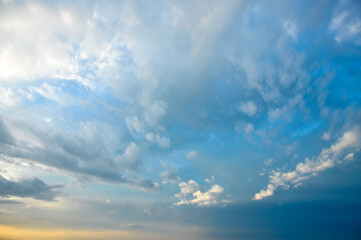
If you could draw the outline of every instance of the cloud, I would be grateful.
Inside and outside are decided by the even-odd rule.
[[[4,135],[3,139],[8,141],[0,144],[0,151],[6,156],[29,160],[49,167],[67,171],[80,177],[88,177],[110,183],[125,184],[142,188],[157,189],[154,183],[151,183],[149,179],[145,179],[140,176],[133,176],[132,172],[140,172],[143,163],[142,158],[142,150],[133,142],[128,143],[124,149],[118,149],[120,143],[111,131],[107,131],[106,125],[101,128],[94,123],[88,122],[82,123],[77,131],[71,133],[66,131],[59,132],[55,131],[46,132],[33,126],[21,121],[12,121],[8,118],[5,122],[10,123],[5,127],[4,121],[0,122],[0,134]],[[115,154],[116,148],[123,154]],[[102,133],[98,130],[102,129]],[[103,135],[106,131],[108,133]]]
[[[347,42],[352,42],[358,45],[361,45],[361,20],[359,16],[360,7],[356,1],[348,1],[343,2],[339,1],[341,2],[337,5],[332,19],[328,27],[329,32],[333,35],[336,42],[340,44]]]
[[[167,111],[166,110],[168,106],[166,102],[162,100],[157,100],[153,102],[149,102],[148,98],[147,99],[141,100],[141,104],[142,104],[145,110],[144,109],[145,120],[150,126],[154,127],[158,127],[160,120],[167,115]]]
[[[0,175],[0,196],[6,197],[13,196],[24,198],[27,197],[31,197],[37,199],[48,201],[54,201],[60,193],[58,189],[63,187],[63,185],[54,185],[50,186],[45,183],[38,178],[28,179],[23,179],[18,182],[11,181],[6,179]]]
[[[179,206],[182,205],[211,206],[216,205],[221,203],[230,202],[225,200],[219,201],[220,196],[224,193],[224,188],[216,184],[212,185],[210,189],[204,192],[199,191],[199,184],[193,180],[189,180],[188,182],[183,182],[179,183],[180,191],[179,193],[174,196],[178,198],[181,200],[173,205]],[[212,177],[212,182],[214,179],[214,177]]]
[[[154,191],[155,190],[159,190],[160,188],[159,184],[152,181],[153,180],[147,179],[140,179],[136,181],[135,184],[131,184],[134,185],[143,189],[144,190],[148,191],[150,190]]]
[[[64,20],[59,12],[45,4],[38,4],[33,2],[29,2],[21,6],[15,3],[2,6],[0,13],[0,27],[1,31],[0,50],[0,65],[4,67],[0,72],[0,79],[7,81],[30,79],[34,77],[54,76],[58,74],[67,74],[73,72],[76,67],[73,63],[73,60],[69,53],[71,46],[66,37],[70,34],[75,37],[77,33],[83,33],[82,28],[86,27],[85,23],[82,19],[77,17],[77,12],[68,12],[68,19],[73,18],[72,24],[67,24]],[[33,37],[29,38],[30,34]]]
[[[0,117],[0,143],[3,144],[7,144],[11,145],[14,144],[14,140],[5,124],[4,123]]]
[[[131,142],[126,148],[123,154],[117,158],[118,163],[121,168],[123,169],[127,169],[135,171],[139,171],[141,166],[142,166],[142,153],[140,148],[133,142]]]
[[[251,101],[247,101],[249,102],[242,102],[238,105],[237,109],[247,115],[251,117],[255,115],[257,111],[257,105],[256,105]]]
[[[298,108],[302,108],[302,107],[304,103],[302,95],[298,95],[288,100],[289,101],[282,106],[283,107],[271,109],[268,112],[268,117],[269,121],[275,121],[281,118],[282,119],[289,122],[291,121],[293,116],[297,109]]]
[[[64,106],[67,105],[73,104],[76,100],[71,95],[64,93],[61,86],[52,86],[47,83],[43,83],[40,87],[29,87],[29,91],[31,95],[35,93],[47,99],[54,101],[59,104]]]
[[[199,188],[199,184],[193,180],[189,180],[188,182],[183,182],[179,183],[180,191],[181,192],[175,195],[178,198],[180,198],[194,192]]]
[[[133,136],[134,135],[137,133],[142,133],[146,130],[144,130],[144,125],[139,119],[137,116],[132,116],[134,117],[128,117],[125,119],[127,127]]]
[[[186,157],[188,160],[196,158],[198,155],[197,151],[193,150],[195,151],[192,151],[186,154]]]
[[[254,125],[252,123],[242,122],[237,122],[236,127],[235,125],[235,130],[240,133],[243,132],[247,134],[249,134],[253,132],[254,130]]]
[[[272,196],[277,188],[282,187],[286,189],[290,188],[290,186],[297,187],[301,185],[303,181],[315,176],[320,172],[337,165],[348,161],[353,158],[354,154],[353,151],[357,151],[360,150],[361,144],[360,132],[359,128],[355,128],[344,133],[343,136],[338,139],[337,142],[330,146],[329,148],[322,150],[321,154],[314,160],[311,160],[307,157],[304,162],[297,164],[295,170],[287,172],[273,171],[266,189],[259,192],[254,195],[254,200],[260,200],[267,197]]]
[[[6,199],[7,200],[0,200],[0,204],[22,204],[22,202],[14,200],[10,200]]]
[[[163,148],[170,148],[171,144],[171,142],[168,138],[164,137],[161,137],[160,135],[153,133],[150,133],[146,134],[146,139],[151,142],[156,143]]]
[[[159,162],[145,159],[162,159],[177,160],[177,156],[192,158],[194,153],[183,152],[195,142],[203,149],[212,149],[215,153],[210,163],[202,163],[206,169],[217,160],[222,146],[229,146],[232,153],[238,132],[250,135],[256,131],[266,137],[260,139],[256,135],[253,142],[268,154],[270,150],[262,144],[270,143],[271,148],[277,143],[287,145],[292,141],[301,141],[310,130],[305,128],[305,122],[323,122],[327,125],[336,114],[346,118],[348,105],[357,108],[358,93],[353,80],[358,77],[357,60],[358,50],[345,44],[356,42],[359,37],[358,11],[331,4],[312,2],[307,9],[302,3],[273,4],[267,1],[255,3],[244,1],[211,1],[204,5],[187,2],[160,2],[156,4],[125,2],[115,4],[108,2],[86,4],[60,1],[51,3],[43,2],[10,3],[0,8],[0,63],[1,68],[0,111],[5,120],[0,125],[1,154],[43,164],[66,174],[135,187],[155,189],[156,185],[148,176],[158,176],[169,182],[179,183],[171,170],[158,169]],[[296,129],[305,130],[297,133],[298,139],[288,139],[287,133]],[[186,172],[201,171],[189,160]],[[198,188],[200,200],[209,190]],[[350,81],[340,83],[338,73]],[[241,150],[254,150],[241,143]],[[207,142],[204,136],[214,136],[212,142]],[[330,115],[320,115],[326,108]],[[349,88],[356,89],[352,94],[348,94]],[[320,94],[326,99],[321,105]],[[337,43],[332,40],[338,37],[342,40]],[[207,144],[220,143],[214,148]],[[346,83],[345,94],[340,92]],[[53,119],[45,124],[44,119]],[[180,165],[185,163],[175,160]]]
[[[174,170],[168,170],[166,171],[162,171],[160,174],[160,175],[163,179],[163,183],[166,184],[168,182],[173,183],[171,184],[176,184],[180,182],[180,177],[176,174],[178,174],[178,171]]]
[[[298,36],[298,32],[296,24],[290,20],[286,20],[283,25],[287,34],[292,37],[293,40],[296,41],[297,41]]]

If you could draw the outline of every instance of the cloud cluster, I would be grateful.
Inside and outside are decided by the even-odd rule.
[[[361,136],[359,128],[355,128],[344,133],[343,136],[338,139],[337,142],[332,145],[328,148],[323,150],[319,156],[315,160],[311,160],[306,158],[304,162],[297,164],[295,170],[287,172],[273,171],[266,189],[262,190],[254,195],[254,200],[260,200],[264,198],[272,196],[277,188],[282,187],[286,189],[290,188],[290,186],[297,187],[301,185],[303,181],[315,176],[320,172],[339,164],[346,162],[353,158],[354,154],[353,151],[357,151],[360,150],[361,144]]]
[[[216,184],[212,185],[209,190],[203,192],[199,190],[199,184],[193,180],[189,180],[188,182],[183,182],[179,183],[180,190],[181,191],[174,196],[180,200],[180,201],[174,204],[174,205],[178,206],[183,205],[209,206],[216,205],[226,202],[225,200],[221,200],[219,199],[224,192],[224,188]]]

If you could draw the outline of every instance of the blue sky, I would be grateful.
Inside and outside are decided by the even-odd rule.
[[[51,235],[51,239],[87,239],[88,233],[97,239],[184,239],[184,232],[191,239],[359,239],[361,223],[361,154],[361,83],[361,4],[357,1],[346,0],[334,1],[87,1],[16,1],[2,0],[0,10],[0,228],[15,235],[2,236],[22,239],[20,231],[36,239],[49,238],[49,229],[57,229],[65,235]]]

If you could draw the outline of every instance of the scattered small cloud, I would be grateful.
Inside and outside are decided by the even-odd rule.
[[[361,146],[360,137],[360,132],[358,128],[355,128],[351,130],[344,133],[343,136],[338,139],[337,142],[332,145],[328,148],[323,150],[319,156],[315,160],[311,160],[307,157],[304,162],[297,164],[296,169],[292,171],[287,172],[273,171],[266,189],[262,190],[254,195],[254,200],[259,200],[273,195],[275,191],[278,187],[282,187],[287,190],[290,186],[297,187],[301,185],[303,181],[315,176],[320,172],[332,167],[338,164],[348,161],[353,158],[354,154],[352,151],[359,150]],[[342,154],[344,154],[345,150],[349,151],[346,156],[342,158]]]
[[[198,155],[197,151],[195,150],[192,151],[186,154],[186,157],[188,160],[196,158]]]
[[[298,32],[296,24],[291,20],[286,20],[283,25],[285,30],[287,34],[288,35],[295,41],[297,41],[298,36]]]
[[[238,105],[237,109],[241,112],[251,117],[252,117],[256,114],[257,110],[257,105],[255,105],[253,101],[250,101],[246,102],[242,102]]]
[[[272,158],[270,158],[266,160],[265,159],[264,163],[267,167],[268,166],[274,162],[274,159]]]
[[[244,133],[248,135],[249,134],[253,132],[254,130],[254,125],[252,123],[242,122],[237,122],[236,126],[235,127],[236,131],[240,133],[244,132]]]

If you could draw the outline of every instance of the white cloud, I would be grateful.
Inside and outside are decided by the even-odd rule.
[[[200,190],[193,192],[188,192],[193,194],[192,195],[193,199],[188,200],[182,199],[178,202],[174,204],[178,206],[181,205],[191,205],[206,206],[217,205],[219,202],[218,198],[224,191],[223,187],[219,186],[220,185],[214,184],[208,191],[204,192],[198,191]]]
[[[251,117],[255,115],[257,111],[257,105],[256,105],[251,101],[247,101],[249,102],[243,102],[239,104],[237,108],[238,108],[238,110]]]
[[[76,102],[75,98],[68,94],[64,93],[61,86],[52,86],[47,83],[43,83],[40,87],[30,87],[29,89],[30,93],[36,93],[43,97],[56,102],[61,105],[66,105],[73,104]]]
[[[164,137],[162,137],[158,134],[153,133],[150,133],[146,134],[146,139],[151,142],[156,143],[163,148],[169,148],[171,146],[171,142],[168,138]]]
[[[326,141],[330,140],[330,134],[331,133],[327,132],[322,135],[322,139]]]
[[[135,135],[137,133],[143,133],[145,131],[144,126],[144,125],[139,119],[137,116],[132,116],[134,117],[128,117],[125,119],[128,130],[130,131],[132,135]]]
[[[290,20],[286,20],[288,21],[285,21],[283,25],[286,32],[289,36],[291,36],[294,41],[297,41],[298,36],[298,32],[296,24],[292,21]]]
[[[340,8],[334,12],[335,14],[329,25],[329,32],[335,35],[335,42],[342,43],[345,41],[353,41],[356,45],[361,45],[361,21],[358,10],[359,10],[359,6],[353,5],[354,3],[351,1],[347,8],[346,5],[341,4],[335,9]]]
[[[7,89],[0,87],[0,106],[2,106],[7,107],[7,106],[11,107],[15,106],[18,100],[17,97],[12,90],[13,89]]]
[[[216,205],[220,203],[227,203],[231,201],[227,200],[219,200],[220,196],[224,193],[224,188],[216,184],[213,184],[208,191],[203,192],[199,190],[199,184],[192,180],[187,183],[182,181],[179,185],[180,189],[180,193],[174,195],[181,200],[173,205],[179,206],[182,205],[188,205],[207,206]],[[214,181],[214,177],[212,175],[212,182]],[[210,184],[210,180],[205,180]]]
[[[205,206],[214,205],[218,203],[218,199],[217,201],[218,196],[224,192],[224,189],[218,185],[213,185],[209,191],[205,192],[198,191],[192,194],[195,198],[192,200],[192,204],[195,204],[201,206]]]
[[[199,184],[193,180],[189,180],[188,182],[183,182],[179,183],[180,191],[181,192],[175,195],[178,199],[179,198],[186,196],[186,195],[194,192],[199,188]]]
[[[206,178],[205,181],[208,183],[214,183],[215,181],[215,177],[213,176],[212,175],[211,179]]]
[[[76,35],[82,32],[80,26],[85,22],[78,19],[73,24],[69,25],[64,24],[61,15],[55,9],[45,6],[45,4],[27,3],[23,7],[13,8],[9,7],[0,12],[0,66],[2,66],[0,73],[0,80],[12,81],[18,79],[29,79],[40,76],[53,76],[60,73],[69,73],[74,71],[74,61],[70,55],[70,51],[72,44],[66,40],[65,35],[72,34]],[[73,13],[68,12],[68,20]]]
[[[162,100],[158,100],[153,102],[148,102],[148,100],[144,100],[141,104],[143,105],[145,109],[144,108],[145,121],[152,127],[158,127],[159,123],[162,118],[166,116],[167,112],[167,110],[166,112],[168,106],[166,102]]]
[[[238,132],[243,132],[247,134],[249,134],[253,132],[254,130],[254,125],[250,123],[244,122],[237,122],[236,127],[235,125],[235,130]]]
[[[330,148],[324,149],[321,153],[315,160],[311,160],[306,158],[304,162],[297,164],[296,169],[292,171],[288,172],[273,171],[266,189],[259,192],[254,195],[254,200],[259,200],[273,195],[275,191],[278,187],[282,187],[286,189],[290,187],[290,186],[297,187],[301,185],[303,181],[317,175],[318,173],[334,166],[350,160],[354,155],[353,151],[357,151],[361,148],[360,137],[360,132],[358,128],[355,128],[351,130],[344,133],[343,136],[338,139],[336,143],[330,146]],[[341,156],[347,154],[342,158]],[[345,153],[346,148],[348,151]]]
[[[267,167],[268,166],[274,162],[274,159],[272,158],[267,159],[269,160],[264,161],[264,163]]]
[[[268,112],[268,117],[269,121],[273,121],[277,120],[281,118],[286,121],[290,122],[292,119],[294,113],[296,112],[297,108],[302,108],[302,107],[304,103],[303,96],[301,95],[297,95],[292,98],[288,100],[289,101],[282,106],[283,107],[271,109]]]
[[[193,159],[197,157],[198,155],[197,151],[193,150],[195,151],[192,151],[186,154],[186,158],[189,159]]]

